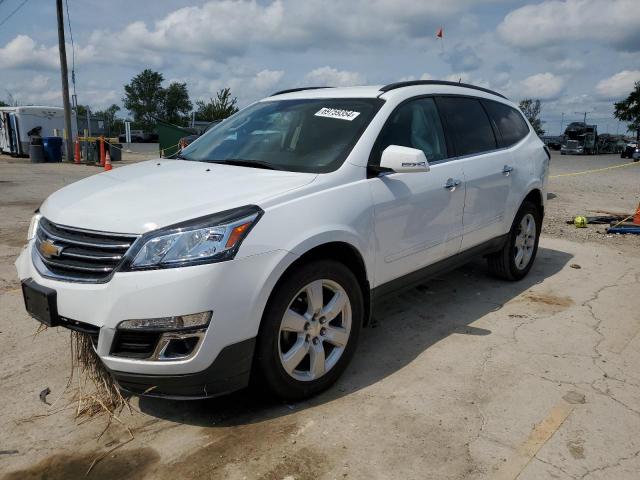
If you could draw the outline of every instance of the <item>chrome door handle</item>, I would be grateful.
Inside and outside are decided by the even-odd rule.
[[[505,176],[509,176],[510,174],[514,169],[514,167],[508,165],[504,165],[502,172]]]
[[[454,191],[462,182],[458,179],[449,178],[443,186],[443,188],[444,188],[450,191]]]

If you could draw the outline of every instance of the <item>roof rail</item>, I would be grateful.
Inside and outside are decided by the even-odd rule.
[[[498,96],[502,98],[507,99],[505,96],[492,90],[469,84],[464,83],[440,80],[415,80],[413,81],[407,81],[391,83],[380,88],[380,91],[385,92],[404,87],[422,85],[438,85],[455,86],[473,89]]]
[[[334,87],[326,86],[312,86],[308,87],[302,87],[287,89],[275,92],[269,96],[272,96],[278,95],[282,94],[291,93],[308,90],[324,89],[328,88],[332,88]]]

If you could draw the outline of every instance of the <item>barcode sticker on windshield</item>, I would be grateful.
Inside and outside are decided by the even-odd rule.
[[[315,116],[323,117],[340,119],[349,121],[353,121],[360,113],[360,112],[323,107],[322,109],[315,113]]]

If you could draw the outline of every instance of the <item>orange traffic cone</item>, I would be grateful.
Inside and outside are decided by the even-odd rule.
[[[81,162],[80,143],[78,138],[76,137],[75,143],[74,156],[74,163],[76,164],[80,164]]]
[[[104,171],[107,171],[112,170],[112,167],[110,155],[109,151],[107,150],[105,153],[105,160],[104,167]]]
[[[634,216],[633,219],[633,223],[637,225],[640,225],[640,203],[639,203]]]

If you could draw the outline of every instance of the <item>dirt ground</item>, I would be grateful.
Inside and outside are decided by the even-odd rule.
[[[375,313],[375,327],[364,330],[355,360],[335,387],[311,400],[295,404],[272,403],[247,391],[210,401],[184,402],[132,398],[132,413],[125,411],[107,427],[107,416],[78,421],[67,385],[70,357],[67,331],[49,330],[35,337],[36,323],[25,313],[13,263],[21,249],[31,213],[49,193],[73,181],[98,172],[94,166],[36,165],[0,156],[0,407],[0,479],[82,479],[94,460],[103,456],[86,478],[332,479],[637,479],[640,469],[640,315],[633,299],[640,291],[640,237],[604,235],[602,226],[579,229],[564,223],[568,218],[595,210],[632,212],[640,199],[640,164],[577,176],[555,176],[630,162],[614,156],[564,157],[553,155],[547,216],[537,261],[528,278],[511,284],[490,278],[481,260],[442,276],[389,301]],[[51,407],[39,401],[39,392],[49,386]]]

